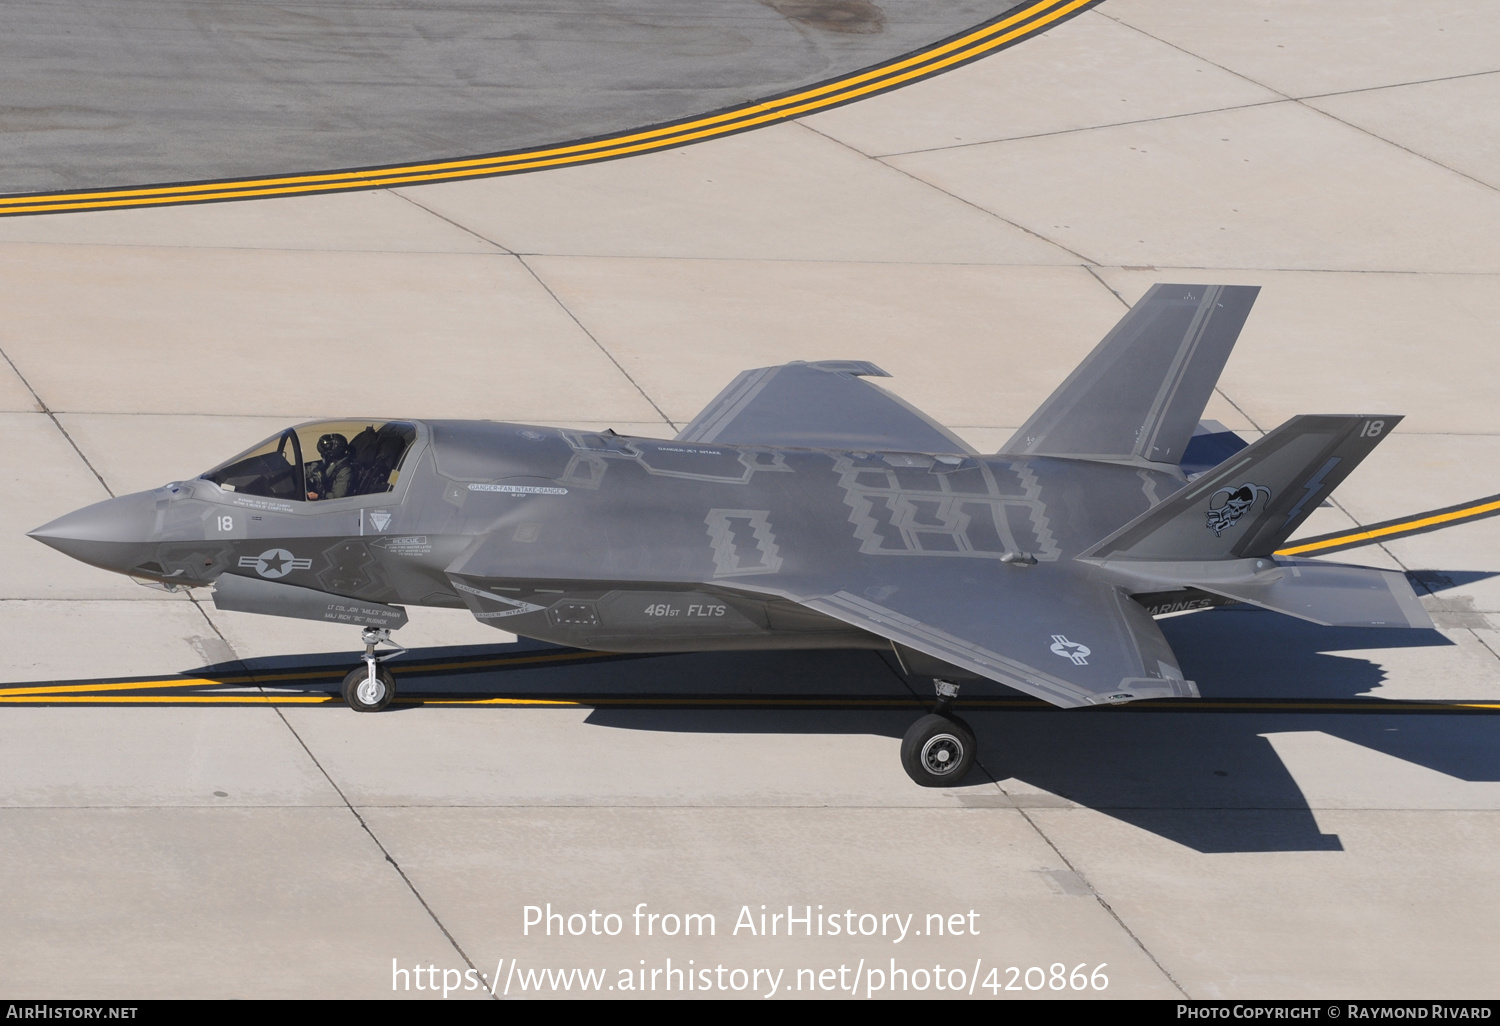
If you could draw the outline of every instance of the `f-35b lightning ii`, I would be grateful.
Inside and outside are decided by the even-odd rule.
[[[902,743],[902,764],[919,785],[957,784],[975,760],[974,733],[950,710],[963,680],[990,679],[1065,708],[1196,695],[1152,614],[1243,601],[1325,625],[1433,626],[1402,574],[1272,554],[1401,419],[1387,414],[1297,416],[1251,445],[1199,418],[1259,290],[1251,286],[1155,285],[996,455],[982,455],[939,424],[865,378],[889,376],[866,361],[801,362],[743,372],[672,441],[498,422],[345,420],[294,426],[199,477],[89,506],[31,532],[32,537],[90,564],[170,587],[211,585],[217,607],[360,626],[366,658],[343,682],[349,707],[372,712],[389,704],[397,686],[376,647],[406,621],[405,604],[468,608],[479,621],[548,643],[619,652],[841,648],[891,649],[909,673],[935,679],[936,708],[915,722]]]

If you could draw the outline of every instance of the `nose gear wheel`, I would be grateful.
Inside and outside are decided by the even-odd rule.
[[[390,630],[382,628],[364,628],[361,636],[365,649],[363,665],[351,671],[343,680],[341,690],[346,703],[354,710],[364,712],[380,711],[388,706],[395,696],[396,688],[394,677],[382,663],[407,651],[390,639]],[[376,646],[383,643],[393,646],[397,651],[376,655]]]
[[[390,704],[396,689],[394,677],[386,667],[378,666],[372,678],[368,668],[362,666],[351,671],[344,679],[341,690],[346,703],[355,711],[370,712],[382,710]]]

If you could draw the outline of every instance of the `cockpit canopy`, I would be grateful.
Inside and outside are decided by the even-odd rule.
[[[290,428],[201,476],[227,490],[290,501],[317,501],[383,493],[392,490],[399,476],[401,464],[416,437],[416,426],[403,421],[327,421]]]

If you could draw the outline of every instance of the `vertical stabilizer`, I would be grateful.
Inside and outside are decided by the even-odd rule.
[[[1021,456],[1038,455],[1132,461],[1178,465],[1259,291],[1259,286],[1157,284],[1136,304],[1003,448],[1001,454]]]
[[[1103,561],[1210,561],[1269,557],[1402,419],[1395,415],[1306,415],[1295,417],[1220,464],[1084,553],[1083,557]]]

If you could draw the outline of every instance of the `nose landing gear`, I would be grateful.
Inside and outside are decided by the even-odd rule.
[[[934,679],[937,698],[933,712],[918,719],[904,735],[901,750],[902,764],[909,776],[919,785],[929,787],[949,787],[959,784],[972,766],[977,753],[977,744],[971,728],[961,719],[951,713],[951,707],[958,694],[959,687],[954,681]]]
[[[390,639],[390,629],[366,627],[362,632],[361,638],[365,647],[364,666],[354,669],[344,678],[341,689],[344,699],[353,710],[364,712],[380,711],[390,704],[395,695],[396,687],[393,675],[381,664],[403,653],[407,650]],[[383,643],[391,646],[396,650],[376,655],[376,646]]]

